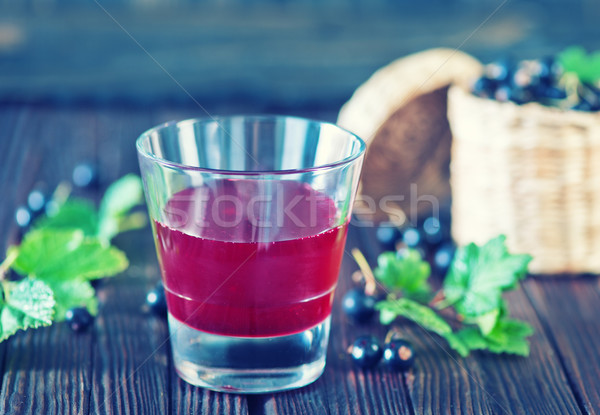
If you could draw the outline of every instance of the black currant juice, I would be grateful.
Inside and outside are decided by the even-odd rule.
[[[329,329],[329,318],[346,236],[347,224],[336,225],[335,208],[332,200],[304,183],[293,181],[278,181],[272,185],[277,187],[278,201],[260,199],[262,184],[249,180],[220,180],[210,185],[186,189],[174,195],[165,208],[164,223],[154,221],[158,253],[167,299],[174,357],[180,375],[190,383],[222,391],[264,392],[302,386],[317,378],[324,368]],[[265,209],[260,203],[268,203],[274,206],[273,210]]]

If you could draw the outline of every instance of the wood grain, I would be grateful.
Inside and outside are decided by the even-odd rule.
[[[91,379],[92,363],[92,332],[76,335],[63,323],[50,327],[19,333],[6,342],[6,358],[0,403],[0,412],[4,414],[39,413],[52,414],[87,413],[89,405],[89,393],[92,383]]]
[[[95,326],[93,389],[91,397],[91,413],[100,414],[105,413],[160,414],[170,412],[169,385],[169,357],[167,348],[168,334],[167,327],[164,321],[148,314],[143,308],[146,292],[156,281],[158,276],[156,271],[149,274],[140,262],[132,262],[133,266],[126,273],[103,284],[98,292],[101,307]],[[151,244],[138,243],[144,240],[152,241],[149,231],[142,234],[126,236],[131,238],[127,244],[121,243],[130,247],[135,243],[147,248],[141,252],[151,253]]]
[[[571,281],[560,279],[548,281],[537,279],[528,280],[525,284],[525,290],[539,314],[543,324],[557,350],[557,354],[563,365],[572,388],[583,412],[587,414],[593,414],[600,413],[600,389],[596,386],[600,384],[600,320],[598,316],[598,307],[600,300],[597,277],[586,276]]]
[[[505,297],[507,301],[511,316],[528,322],[533,325],[535,332],[533,336],[529,338],[531,351],[530,356],[526,358],[504,355],[496,356],[480,353],[477,359],[484,374],[484,387],[490,384],[489,390],[494,394],[495,401],[509,414],[553,414],[557,413],[572,414],[580,413],[576,398],[569,385],[569,381],[562,368],[560,357],[556,354],[551,341],[533,306],[522,288],[516,291],[508,293]]]
[[[359,245],[372,264],[380,251],[372,230],[360,228],[356,225],[351,226],[338,288],[335,297],[327,368],[322,377],[306,388],[281,393],[250,396],[215,393],[189,385],[178,378],[173,368],[166,321],[149,315],[143,306],[146,292],[160,278],[150,229],[119,236],[114,242],[126,252],[132,264],[124,275],[105,281],[99,288],[100,312],[91,331],[76,336],[65,324],[20,333],[0,344],[0,413],[96,414],[123,413],[198,413],[268,415],[314,414],[525,414],[597,414],[599,406],[600,340],[599,336],[600,292],[597,275],[584,279],[545,280],[527,279],[523,288],[507,297],[512,315],[530,322],[537,329],[532,341],[531,357],[523,358],[475,353],[465,359],[457,357],[441,339],[429,335],[414,324],[398,320],[398,325],[415,347],[417,354],[416,366],[404,375],[390,372],[381,367],[370,370],[356,369],[346,352],[348,346],[358,335],[370,333],[383,339],[386,329],[377,324],[359,325],[350,322],[341,311],[340,298],[354,283],[349,279],[356,266],[349,253],[351,247]],[[0,193],[4,197],[0,206],[0,244],[3,249],[17,238],[13,218],[14,208],[24,202],[30,189],[41,180],[52,186],[70,176],[74,164],[83,158],[98,161],[102,167],[102,187],[124,173],[138,171],[133,141],[141,131],[168,118],[185,118],[195,114],[199,108],[166,108],[10,106],[0,105]],[[98,200],[100,192],[74,190]]]

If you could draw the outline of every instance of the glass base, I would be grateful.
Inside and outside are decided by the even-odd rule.
[[[235,393],[265,393],[302,387],[316,380],[324,371],[330,324],[330,317],[314,327],[303,332],[285,336],[252,338],[246,337],[234,337],[210,334],[192,328],[180,322],[169,314],[169,326],[175,369],[181,378],[191,384],[217,391]]]

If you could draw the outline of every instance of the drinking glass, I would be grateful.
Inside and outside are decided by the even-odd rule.
[[[231,116],[219,118],[194,119],[160,125],[142,134],[136,142],[143,183],[167,301],[170,338],[175,368],[181,378],[192,384],[218,391],[258,393],[301,387],[317,379],[324,370],[329,333],[332,303],[366,144],[359,137],[330,123],[286,116]]]

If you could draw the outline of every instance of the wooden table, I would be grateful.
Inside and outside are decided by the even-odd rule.
[[[361,326],[350,323],[340,310],[340,297],[352,284],[350,274],[357,268],[350,255],[345,255],[335,302],[327,367],[322,377],[305,388],[281,393],[249,396],[216,393],[191,386],[180,380],[173,369],[166,322],[144,311],[145,294],[159,277],[150,230],[120,235],[115,243],[127,252],[132,265],[125,273],[103,283],[98,289],[100,311],[91,330],[76,335],[63,323],[46,328],[21,332],[0,344],[1,378],[0,413],[77,414],[131,413],[136,414],[480,414],[600,414],[600,290],[598,277],[542,279],[529,278],[508,299],[512,314],[531,323],[536,331],[531,340],[531,357],[525,358],[475,353],[464,359],[451,352],[442,340],[405,321],[398,324],[419,353],[414,368],[406,374],[393,373],[381,368],[373,370],[357,369],[344,351],[359,334],[372,333],[383,338],[386,329],[376,324]],[[42,180],[50,187],[70,177],[74,165],[81,160],[97,161],[103,186],[127,172],[138,172],[134,140],[143,130],[162,121],[202,114],[197,108],[178,109],[110,107],[87,108],[6,105],[0,106],[0,230],[2,251],[18,237],[13,214],[35,184]],[[346,252],[357,245],[372,263],[380,250],[370,228],[351,226]],[[334,120],[334,112],[301,114]],[[87,196],[98,198],[97,192],[82,192]]]

